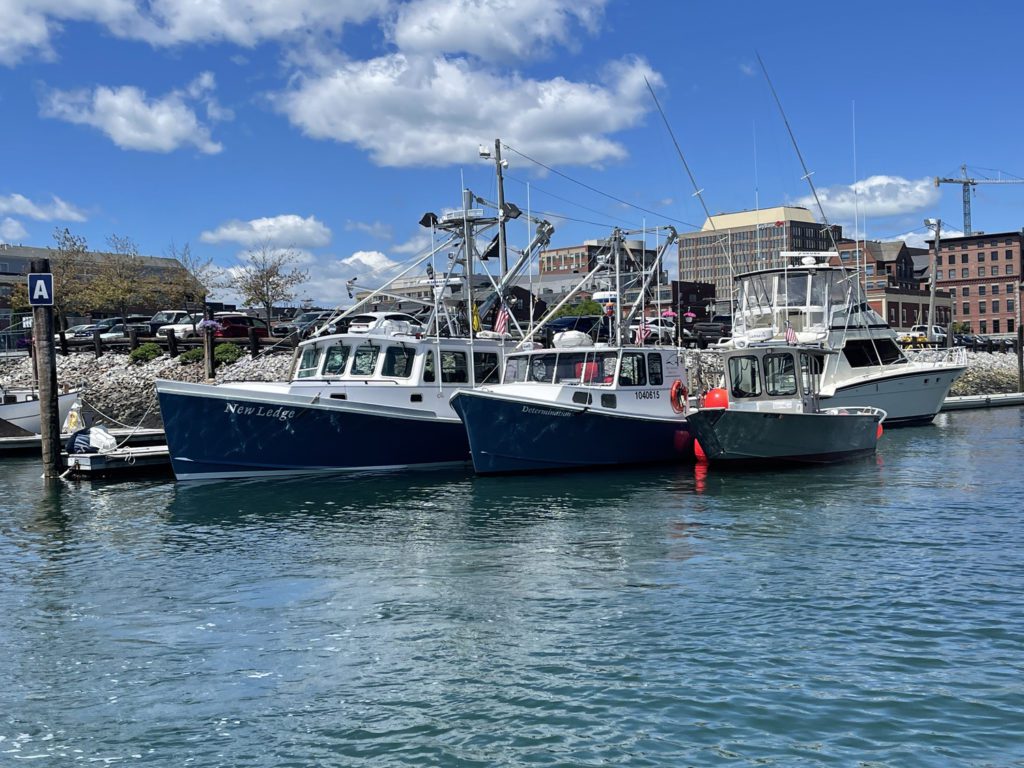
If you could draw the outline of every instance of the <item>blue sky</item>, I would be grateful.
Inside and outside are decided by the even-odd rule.
[[[875,238],[922,237],[924,217],[940,217],[951,232],[962,229],[961,187],[931,184],[933,176],[958,176],[963,162],[977,178],[1024,177],[1019,84],[1024,70],[1013,42],[1024,16],[1017,3],[888,2],[763,4],[592,0],[208,0],[0,0],[0,241],[51,246],[54,227],[67,227],[101,251],[111,233],[132,238],[144,254],[165,255],[173,242],[229,268],[258,244],[294,249],[311,275],[300,294],[326,306],[345,302],[345,279],[377,284],[430,243],[417,223],[424,211],[456,207],[463,182],[484,198],[495,199],[494,167],[477,156],[478,144],[507,143],[507,199],[545,214],[555,223],[554,247],[603,236],[612,228],[671,224],[684,232],[701,225],[705,217],[643,79],[650,80],[712,212],[806,202],[809,189],[755,56],[765,62],[832,222]],[[1024,184],[977,186],[972,210],[974,230],[1003,231],[1024,227]],[[511,224],[512,245],[527,243],[526,226]]]

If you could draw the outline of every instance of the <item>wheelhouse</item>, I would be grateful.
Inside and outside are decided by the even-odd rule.
[[[725,360],[726,386],[730,408],[745,410],[786,410],[813,411],[818,409],[820,375],[826,351],[818,349],[775,345],[763,347],[752,347],[727,353]]]

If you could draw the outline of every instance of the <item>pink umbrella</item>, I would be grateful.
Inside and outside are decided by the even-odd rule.
[[[677,313],[670,309],[667,309],[661,312],[662,317],[673,318],[677,316]]]

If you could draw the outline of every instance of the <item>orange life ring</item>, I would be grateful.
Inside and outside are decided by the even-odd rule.
[[[678,379],[673,382],[670,392],[670,402],[674,412],[681,413],[685,412],[688,402],[688,390],[681,380]]]

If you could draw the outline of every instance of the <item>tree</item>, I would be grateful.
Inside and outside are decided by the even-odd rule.
[[[570,304],[565,306],[555,315],[556,317],[569,316],[583,316],[600,315],[604,314],[604,307],[591,299],[587,299],[577,304]]]
[[[299,261],[299,254],[291,249],[279,249],[271,247],[267,241],[246,252],[243,265],[233,270],[234,277],[233,286],[247,305],[261,307],[265,310],[267,324],[271,322],[273,305],[279,302],[289,301],[295,297],[295,288],[308,279],[308,271],[291,267]]]
[[[138,307],[147,305],[156,295],[157,289],[156,281],[147,271],[145,263],[139,254],[137,246],[131,238],[112,235],[107,240],[111,252],[103,255],[97,265],[96,278],[92,282],[90,294],[97,306],[113,309],[122,317],[127,317],[129,307]]]
[[[54,309],[57,315],[59,329],[66,329],[68,325],[67,319],[69,315],[82,315],[89,309],[92,289],[92,281],[88,267],[91,263],[86,240],[83,236],[73,234],[66,228],[55,228],[53,235],[56,246],[51,252],[50,266],[54,281]]]
[[[169,303],[186,310],[192,310],[197,304],[200,309],[205,303],[210,292],[216,288],[216,269],[211,258],[203,258],[193,254],[187,241],[179,252],[173,242],[169,245],[166,255],[179,263],[183,269],[174,272],[161,286],[161,291]]]

